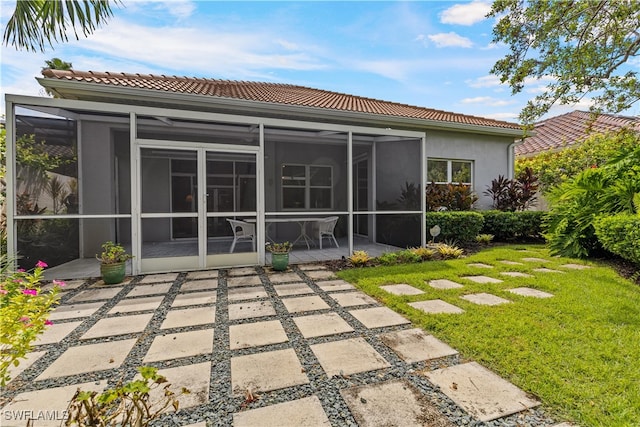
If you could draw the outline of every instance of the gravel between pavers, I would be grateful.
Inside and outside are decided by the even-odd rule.
[[[341,307],[296,265],[289,270],[294,272],[326,302],[330,308],[309,313],[290,314],[276,293],[265,269],[256,266],[256,272],[260,277],[268,296],[265,300],[270,300],[289,338],[289,342],[259,347],[229,351],[229,325],[269,320],[274,320],[274,316],[228,321],[227,279],[229,270],[220,270],[216,302],[207,305],[216,307],[213,350],[210,354],[145,364],[164,369],[204,362],[211,362],[209,403],[167,414],[152,424],[159,426],[173,425],[180,426],[206,421],[207,425],[232,426],[233,413],[315,395],[320,399],[322,406],[333,426],[357,426],[356,422],[340,394],[341,389],[403,378],[408,380],[416,387],[454,424],[460,426],[501,426],[546,427],[556,423],[539,407],[485,423],[475,420],[418,372],[425,369],[431,370],[461,363],[458,355],[451,356],[432,361],[408,364],[403,361],[377,337],[382,333],[412,328],[411,324],[369,330],[362,325],[347,311],[354,307]],[[45,355],[15,378],[0,394],[1,406],[20,393],[92,381],[111,388],[120,380],[128,381],[134,377],[155,337],[171,333],[211,328],[211,324],[162,330],[160,326],[186,278],[186,273],[180,273],[174,282],[143,332],[115,337],[89,339],[80,341],[80,337],[108,313],[144,276],[137,277],[125,285],[115,297],[105,302],[103,306],[60,342],[36,347],[34,351],[47,351]],[[246,403],[244,397],[232,397],[230,369],[230,357],[289,348],[293,348],[311,383],[267,392],[259,393],[257,401]],[[69,347],[132,338],[138,339],[124,363],[116,369],[34,381],[38,376]],[[350,338],[362,337],[391,364],[389,368],[345,376],[335,376],[328,378],[311,349],[310,345]],[[294,317],[336,311],[355,331],[330,336],[304,339],[293,321]],[[64,303],[79,293],[90,288],[97,280],[92,278],[76,289],[64,291],[61,298]],[[129,312],[111,316],[126,316],[144,312]],[[72,322],[79,319],[67,319],[56,323]],[[377,306],[373,304],[356,307],[364,308]]]

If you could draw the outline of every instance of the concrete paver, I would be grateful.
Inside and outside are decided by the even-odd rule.
[[[518,288],[508,289],[508,291],[514,294],[539,298],[550,298],[554,295],[543,291],[535,289],[526,287],[520,287]]]
[[[519,262],[507,260],[502,260],[500,261],[502,264],[515,266],[520,265],[524,265],[524,264]]]
[[[569,263],[567,264],[560,265],[560,267],[570,269],[578,270],[582,270],[591,268],[590,266],[582,264]]]
[[[289,273],[276,273],[268,275],[268,279],[273,283],[294,282],[299,282],[301,279],[299,275],[296,273],[293,272]]]
[[[377,304],[376,300],[362,292],[358,291],[353,292],[346,292],[330,294],[328,295],[337,302],[340,306],[344,307],[348,307],[366,305]]]
[[[96,282],[89,286],[90,289],[94,289],[101,288],[117,286],[124,286],[130,283],[133,279],[133,277],[125,277],[122,282],[119,283],[114,285],[115,284],[109,284],[105,283],[102,279],[96,281]],[[63,289],[68,289],[66,285]]]
[[[329,306],[320,296],[315,295],[311,296],[291,297],[290,298],[282,299],[282,302],[290,313],[296,313],[329,309]]]
[[[380,286],[380,288],[389,293],[396,295],[415,295],[424,294],[424,291],[414,287],[407,284],[395,284],[393,285],[388,285]]]
[[[53,310],[49,316],[49,320],[54,321],[88,317],[90,316],[100,309],[105,304],[105,300],[100,302],[72,304],[64,304],[53,309]]]
[[[187,274],[187,278],[190,279],[214,279],[219,277],[219,273],[218,270],[208,270],[204,271],[196,271],[190,272]]]
[[[461,284],[457,283],[457,282],[446,279],[438,279],[434,280],[429,280],[428,285],[436,289],[440,289],[444,290],[449,289],[454,289],[461,288],[464,286]]]
[[[311,426],[332,426],[324,411],[320,400],[315,396],[312,396],[300,399],[236,413],[233,416],[233,423],[234,427],[253,427],[257,426],[268,427],[288,427]]]
[[[316,280],[322,280],[335,279],[336,277],[334,273],[332,271],[328,270],[315,270],[313,271],[305,271],[305,274],[310,278]]]
[[[482,263],[471,263],[467,264],[468,267],[479,268],[490,269],[495,268],[491,265],[490,265]]]
[[[12,379],[16,377],[32,365],[41,357],[47,352],[45,351],[34,351],[26,354],[24,359],[20,359],[18,366],[10,365],[7,371],[8,374]]]
[[[549,260],[541,258],[535,257],[525,257],[520,259],[523,260],[523,261],[533,263],[544,263],[549,262]]]
[[[518,272],[502,272],[499,274],[511,277],[528,278],[534,277],[535,276],[526,273]]]
[[[231,357],[231,378],[233,395],[244,395],[245,391],[260,392],[275,390],[296,385],[310,383],[293,349],[284,349],[241,356]]]
[[[499,279],[496,279],[491,277],[479,275],[480,276],[464,276],[460,278],[465,279],[478,283],[483,284],[498,283],[502,283],[503,281]]]
[[[563,271],[547,268],[536,268],[532,271],[543,273],[564,273]]]
[[[373,308],[370,308],[354,310],[348,312],[369,329],[406,324],[410,323],[408,320],[394,311],[386,307],[377,307]]]
[[[58,323],[54,323],[53,325],[46,327],[46,330],[36,340],[33,345],[42,345],[56,343],[63,340],[69,334],[77,327],[83,322],[81,321],[75,321],[77,322]]]
[[[231,277],[227,279],[227,287],[232,288],[232,287],[253,286],[262,285],[262,282],[259,276],[255,275],[250,276],[245,276]]]
[[[210,291],[196,292],[178,294],[171,305],[172,308],[179,307],[183,307],[193,305],[202,305],[215,303],[217,299],[217,295],[215,290]]]
[[[274,289],[278,296],[302,295],[303,294],[312,294],[315,292],[307,284],[303,283],[293,283],[289,284],[274,285]]]
[[[412,307],[423,311],[429,314],[457,314],[464,313],[464,310],[456,306],[446,302],[439,299],[434,299],[436,300],[431,300],[414,302],[408,304]]]
[[[349,283],[343,280],[333,280],[329,281],[325,281],[317,282],[318,287],[320,287],[323,291],[327,292],[347,290],[353,290],[356,288]]]
[[[486,305],[491,306],[509,303],[511,303],[511,301],[505,299],[492,294],[486,293],[478,293],[476,294],[470,294],[462,296],[460,298],[479,305]]]
[[[265,321],[235,325],[229,325],[229,339],[230,349],[233,350],[245,348],[256,347],[273,344],[283,343],[288,341],[288,337],[279,319],[270,321]]]
[[[386,368],[391,366],[365,339],[361,338],[348,339],[318,344],[310,346],[312,350],[326,374],[330,378],[335,375],[350,375],[356,373],[369,371]]]
[[[384,344],[391,348],[395,353],[407,363],[411,363],[435,359],[458,354],[456,350],[434,337],[426,333],[422,329],[417,328],[413,329],[387,333],[379,336]]]
[[[143,363],[173,359],[211,353],[213,349],[213,345],[214,329],[203,329],[205,330],[190,331],[164,335],[156,337],[153,341],[143,360]]]
[[[171,282],[175,281],[177,277],[177,273],[164,273],[160,274],[154,274],[148,275],[138,282],[140,284],[160,282]]]
[[[69,302],[82,302],[89,301],[108,300],[113,298],[124,288],[120,287],[109,287],[105,288],[86,290],[81,292],[70,299]]]
[[[218,285],[218,279],[212,279],[197,280],[187,281],[182,284],[180,288],[180,292],[198,291],[211,290],[217,289]]]
[[[267,316],[271,316],[276,314],[275,310],[271,302],[267,301],[260,301],[256,302],[249,302],[234,304],[229,304],[228,308],[229,320],[236,320],[253,318]]]
[[[238,276],[255,275],[257,270],[253,267],[239,267],[241,268],[236,268],[230,269],[228,273],[230,277],[231,276]]]
[[[127,295],[127,297],[134,297],[150,295],[165,294],[168,292],[172,285],[172,283],[153,283],[155,284],[136,285]]]
[[[182,366],[173,368],[161,369],[157,372],[165,377],[171,385],[171,390],[177,393],[184,387],[188,389],[190,393],[178,397],[179,405],[179,409],[185,409],[203,404],[209,402],[209,393],[211,370],[211,362],[194,364]],[[162,396],[163,388],[158,388],[153,390],[150,394],[151,400],[159,400]],[[168,408],[166,412],[172,412],[173,408]]]
[[[126,313],[140,311],[148,311],[157,309],[164,299],[164,295],[159,295],[145,298],[135,298],[123,299],[110,310],[108,314]]]
[[[327,313],[325,314],[312,315],[293,318],[294,321],[304,338],[312,338],[321,336],[325,336],[355,331],[338,313]]]
[[[166,317],[160,328],[165,329],[189,326],[208,324],[215,322],[215,307],[205,307],[171,310],[167,313]]]
[[[327,270],[326,266],[322,264],[318,264],[310,263],[308,264],[301,264],[297,267],[302,271],[323,270]]]
[[[228,290],[228,301],[238,301],[254,299],[267,298],[268,296],[263,286],[254,286],[256,287],[242,288],[233,288]]]
[[[84,334],[81,337],[81,339],[87,339],[114,336],[138,332],[143,331],[153,316],[153,313],[148,313],[146,314],[131,315],[119,317],[112,317],[104,318],[100,320]]]

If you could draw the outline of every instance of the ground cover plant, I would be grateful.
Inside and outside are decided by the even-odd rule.
[[[640,366],[637,362],[640,345],[640,287],[617,275],[612,268],[594,263],[550,256],[548,250],[538,245],[505,245],[491,248],[462,259],[345,270],[337,273],[339,277],[353,283],[368,294],[409,318],[412,322],[460,351],[462,357],[477,361],[523,389],[537,396],[556,418],[575,422],[582,426],[639,425],[640,419]],[[409,306],[409,302],[439,298],[466,310],[462,315],[430,315]],[[488,292],[513,302],[499,306],[480,306],[464,300],[459,296],[479,292]],[[424,294],[412,296],[396,296],[381,290],[380,285],[405,283],[423,290]],[[543,299],[513,295],[507,289],[524,286],[554,294],[551,298]],[[430,288],[428,280],[447,279],[463,284],[463,288],[444,290]],[[462,277],[471,275],[485,275],[501,279],[501,284],[478,284]],[[532,278],[510,277],[499,274],[506,271],[528,273]],[[590,265],[589,269],[577,270],[562,266],[569,263]],[[481,263],[494,266],[490,268],[471,267],[469,263]],[[556,273],[535,272],[542,267],[560,271]],[[504,265],[503,260],[522,263],[518,265]],[[527,261],[522,258],[540,258],[546,261]]]

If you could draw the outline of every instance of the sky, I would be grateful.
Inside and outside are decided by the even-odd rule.
[[[500,84],[498,77],[490,74],[493,64],[508,52],[507,46],[492,43],[492,30],[495,20],[484,17],[490,9],[489,1],[350,1],[291,2],[285,1],[149,1],[121,0],[122,4],[113,8],[114,16],[91,36],[51,46],[43,53],[21,51],[2,45],[0,76],[2,100],[6,93],[37,96],[47,96],[36,80],[46,60],[56,57],[73,64],[75,70],[158,74],[221,79],[285,83],[513,122],[528,100],[541,92],[546,81],[530,81],[522,93],[513,96],[508,86]],[[3,30],[14,8],[16,1],[0,0],[0,22]],[[578,105],[554,107],[548,116],[590,107],[587,98]],[[637,107],[628,114],[639,114]]]

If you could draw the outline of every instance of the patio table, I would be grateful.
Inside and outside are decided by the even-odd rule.
[[[294,246],[299,240],[304,240],[308,250],[310,249],[310,243],[315,245],[312,237],[307,234],[306,229],[307,224],[324,220],[326,218],[318,217],[282,217],[278,218],[265,218],[265,228],[266,238],[273,243],[275,243],[273,239],[271,239],[268,232],[270,227],[273,223],[297,223],[300,228],[299,235],[292,243]],[[256,223],[257,219],[247,219],[246,222],[252,223]]]

